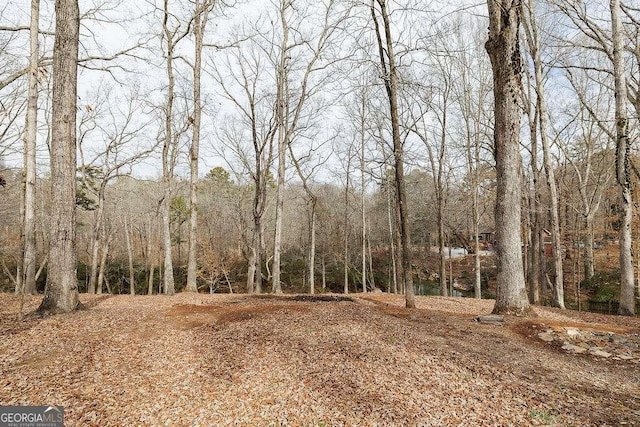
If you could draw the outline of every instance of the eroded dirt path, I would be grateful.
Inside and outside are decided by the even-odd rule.
[[[104,298],[82,296],[89,309],[77,313],[40,320],[16,321],[18,300],[12,295],[0,295],[0,404],[55,404],[65,406],[67,425],[443,425],[487,426],[562,425],[640,425],[640,365],[632,362],[606,360],[587,355],[569,354],[536,338],[532,325],[565,322],[617,327],[632,335],[640,330],[637,318],[613,324],[617,317],[568,317],[563,313],[543,311],[540,318],[527,321],[508,319],[504,327],[475,324],[471,318],[490,311],[491,302],[446,298],[418,298],[420,310],[405,310],[400,297],[382,296],[349,299],[327,298],[181,294],[174,297],[123,296]],[[28,299],[26,309],[37,307],[38,298]]]

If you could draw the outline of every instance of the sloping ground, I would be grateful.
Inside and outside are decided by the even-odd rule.
[[[0,405],[64,405],[67,425],[259,425],[329,426],[334,425],[522,426],[531,425],[640,425],[640,365],[634,362],[567,353],[529,333],[537,325],[570,323],[599,328],[616,328],[616,333],[632,336],[640,331],[640,320],[602,316],[593,319],[537,308],[539,318],[525,320],[508,318],[505,326],[489,326],[472,322],[473,316],[490,312],[493,302],[453,298],[418,297],[419,310],[402,309],[402,297],[383,295],[356,296],[353,300],[332,298],[181,294],[174,297],[97,297],[81,296],[88,307],[85,311],[44,319],[16,320],[20,301],[13,295],[0,295]],[[24,309],[35,309],[40,298],[28,298]]]

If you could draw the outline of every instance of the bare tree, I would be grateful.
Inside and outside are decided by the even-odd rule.
[[[264,218],[268,203],[268,189],[270,184],[271,168],[274,158],[274,140],[277,129],[275,121],[271,94],[262,87],[265,83],[262,70],[266,65],[267,60],[251,39],[250,44],[242,49],[234,49],[227,53],[225,67],[216,67],[212,75],[222,89],[222,95],[234,105],[238,116],[230,116],[223,127],[221,141],[225,148],[229,149],[240,163],[244,173],[248,174],[253,184],[252,214],[253,218],[253,233],[248,263],[247,284],[248,292],[262,293],[265,238],[264,237]],[[223,74],[221,69],[229,70],[228,74]],[[245,147],[246,142],[250,140],[250,148]]]
[[[92,232],[91,265],[87,292],[91,294],[95,293],[100,257],[100,247],[105,245],[104,227],[106,191],[110,183],[119,177],[130,174],[134,166],[150,154],[153,150],[154,146],[145,146],[140,142],[145,140],[143,135],[148,126],[148,122],[136,120],[141,111],[138,92],[134,90],[126,100],[112,99],[100,100],[103,95],[99,94],[96,104],[84,106],[81,120],[78,147],[81,163],[79,170],[82,184],[81,188],[92,205],[94,212]],[[85,154],[86,146],[90,146],[90,158]],[[107,118],[104,124],[98,116]],[[107,88],[103,92],[110,93],[111,89]]]
[[[344,227],[343,232],[344,246],[343,263],[344,267],[343,274],[344,272],[343,292],[348,295],[349,291],[349,236],[350,232],[349,221],[349,196],[351,177],[350,179],[352,158],[352,145],[348,143],[347,151],[345,157],[346,164],[345,167],[345,177],[346,177],[344,193],[344,200],[343,223]]]
[[[308,161],[313,154],[324,144],[321,144],[320,147],[308,147],[309,154],[308,154],[299,159],[295,154],[290,144],[289,148],[290,154],[298,175],[301,180],[306,195],[309,220],[309,246],[308,269],[308,279],[309,293],[314,295],[315,291],[316,238],[317,224],[317,216],[318,196],[313,190],[311,181],[316,170],[323,165],[328,157],[323,160],[321,159],[315,164],[310,167],[305,173],[302,168],[301,164]]]
[[[170,10],[168,0],[164,0],[162,12],[162,39],[167,79],[167,93],[164,108],[164,129],[162,155],[162,161],[163,173],[162,177],[163,185],[163,196],[161,200],[162,228],[163,239],[164,259],[163,289],[165,294],[172,295],[176,292],[173,272],[172,245],[170,221],[170,207],[172,195],[172,183],[174,176],[174,170],[179,148],[178,144],[181,137],[186,131],[189,126],[188,120],[182,126],[177,127],[174,113],[176,90],[176,79],[174,65],[176,58],[176,48],[179,42],[187,36],[190,32],[192,22],[182,23]]]
[[[562,243],[560,234],[558,193],[555,176],[554,167],[551,161],[547,112],[543,79],[543,70],[537,24],[532,1],[528,0],[525,10],[523,22],[529,53],[533,61],[536,99],[536,107],[542,145],[544,166],[550,195],[550,209],[552,244],[555,276],[553,287],[554,291],[553,304],[557,307],[564,309],[564,286],[562,258]]]
[[[478,28],[474,33],[470,43],[455,56],[458,67],[459,78],[453,81],[453,88],[463,121],[462,125],[465,142],[465,150],[471,197],[471,225],[473,240],[474,274],[474,295],[477,299],[481,298],[481,257],[480,234],[481,216],[480,195],[480,173],[482,165],[481,150],[488,138],[484,129],[486,125],[486,103],[490,89],[490,73],[479,38],[484,36],[484,29]],[[464,21],[455,34],[458,43],[468,43],[468,34],[466,29],[469,24]]]
[[[28,92],[27,111],[25,117],[24,151],[23,158],[23,200],[22,205],[24,210],[22,224],[23,247],[22,276],[19,280],[22,285],[22,292],[26,294],[36,294],[36,249],[35,222],[36,206],[35,202],[36,194],[36,149],[37,127],[39,58],[39,18],[40,0],[31,0],[30,34],[30,52],[28,78]]]
[[[575,68],[586,71],[590,80],[609,88],[615,97],[615,133],[608,127],[608,117],[603,117],[592,107],[589,99],[581,98],[581,93],[576,91],[582,105],[592,118],[616,143],[616,176],[620,193],[619,205],[620,235],[620,269],[621,279],[620,314],[629,314],[630,309],[635,312],[633,281],[633,273],[631,224],[633,211],[629,161],[629,141],[628,116],[626,110],[628,100],[637,110],[637,78],[633,72],[629,73],[625,66],[627,62],[624,57],[626,52],[637,58],[636,49],[631,45],[626,47],[624,41],[625,29],[621,16],[623,10],[629,22],[630,35],[640,27],[640,21],[637,17],[638,8],[622,6],[619,0],[609,2],[609,11],[611,18],[611,30],[601,23],[606,22],[602,14],[596,17],[590,16],[587,4],[558,0],[553,3],[562,12],[581,34],[577,42],[570,43],[571,48],[578,49],[591,53],[590,59],[578,64],[571,63],[564,65],[570,77]],[[606,10],[603,4],[600,13]]]
[[[366,90],[363,86],[360,90],[359,108],[358,112],[360,140],[360,168],[361,190],[361,202],[362,240],[361,244],[362,288],[363,293],[367,293],[367,278],[366,274],[367,270],[366,244],[367,240],[366,196],[365,173],[366,162],[365,157],[366,127],[366,103],[367,99]]]
[[[202,55],[204,44],[204,36],[210,12],[217,5],[217,0],[195,0],[195,6],[193,27],[194,39],[194,62],[192,66],[193,72],[193,131],[190,152],[190,174],[189,219],[189,241],[187,275],[186,291],[197,292],[197,261],[198,201],[197,196],[199,175],[198,170],[200,139],[202,115],[201,84],[202,62]]]
[[[634,275],[632,251],[632,237],[631,230],[633,211],[629,160],[630,144],[628,131],[627,102],[627,85],[625,76],[623,34],[620,0],[610,0],[612,27],[611,31],[613,68],[615,87],[616,149],[616,176],[620,191],[621,220],[620,241],[620,276],[621,281],[619,314],[631,316],[635,314],[635,296]]]
[[[615,173],[611,144],[615,141],[615,134],[606,127],[603,127],[593,120],[589,112],[609,108],[610,100],[607,86],[599,84],[595,85],[588,79],[584,70],[565,73],[578,99],[576,110],[568,112],[568,116],[551,121],[555,140],[564,142],[558,144],[576,179],[579,201],[573,208],[581,214],[583,220],[584,266],[584,276],[587,280],[592,278],[595,273],[594,244],[594,224],[605,193]],[[582,104],[588,101],[588,106]],[[571,203],[568,199],[565,203]]]
[[[406,192],[404,176],[404,161],[403,144],[401,140],[398,107],[398,73],[391,30],[391,22],[388,11],[386,0],[372,0],[370,8],[374,26],[379,53],[380,65],[389,104],[392,132],[396,195],[399,217],[401,248],[401,260],[406,302],[406,308],[415,308],[415,299],[412,275],[412,270],[409,223],[407,209]],[[380,25],[378,15],[382,21],[382,29]]]
[[[493,313],[506,313],[522,315],[529,310],[529,306],[523,272],[520,231],[521,213],[520,199],[521,195],[521,162],[519,150],[519,135],[521,119],[517,96],[521,89],[522,61],[519,48],[519,34],[522,6],[519,0],[488,0],[489,24],[489,37],[485,46],[491,60],[493,71],[495,114],[494,137],[494,151],[497,177],[495,219],[496,226],[497,284],[496,301]]]
[[[436,76],[433,90],[419,85],[414,91],[414,106],[409,109],[411,117],[409,129],[423,144],[426,149],[435,197],[438,241],[440,291],[442,296],[448,296],[446,259],[445,246],[447,244],[445,211],[447,203],[448,172],[447,163],[449,120],[454,75],[452,61],[435,56],[432,74]],[[429,113],[435,115],[437,126],[431,126]],[[450,55],[448,47],[442,46],[443,51]],[[450,282],[454,279],[450,277]]]
[[[530,102],[525,103],[531,142],[530,148],[531,170],[530,176],[525,176],[525,181],[530,187],[529,191],[524,193],[529,211],[527,222],[527,247],[528,247],[526,271],[529,288],[529,300],[531,304],[539,304],[541,300],[541,278],[545,276],[544,249],[543,245],[544,239],[542,221],[541,172],[539,165],[539,143],[538,132],[539,110]],[[532,86],[528,83],[525,97],[532,98]],[[529,79],[529,74],[524,75]]]
[[[276,77],[275,119],[277,126],[277,144],[278,166],[276,205],[276,216],[272,280],[272,293],[281,293],[281,252],[283,228],[283,210],[287,147],[304,126],[302,122],[310,117],[305,115],[305,110],[311,98],[323,88],[332,75],[327,71],[339,58],[325,57],[324,53],[330,48],[343,23],[349,17],[349,9],[340,9],[341,2],[333,0],[318,5],[322,20],[315,35],[301,30],[308,20],[298,2],[290,0],[281,0],[278,4],[278,17],[281,33],[279,42],[274,53],[276,57],[275,67]],[[297,25],[292,27],[292,14],[298,17]],[[295,74],[299,83],[296,88],[293,81]],[[297,67],[298,73],[293,74]],[[323,71],[325,76],[319,76]]]
[[[77,256],[75,242],[75,217],[76,127],[77,72],[79,36],[79,10],[77,0],[55,0],[56,32],[54,46],[53,73],[53,121],[51,155],[51,177],[52,187],[51,232],[49,252],[50,261],[44,298],[38,310],[42,313],[71,312],[79,305],[76,272]]]

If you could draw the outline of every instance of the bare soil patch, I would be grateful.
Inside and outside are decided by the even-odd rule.
[[[401,297],[386,295],[355,295],[350,302],[333,296],[271,296],[179,294],[173,297],[121,296],[103,299],[82,295],[85,311],[42,319],[18,319],[19,301],[13,295],[0,295],[0,405],[53,404],[65,406],[66,425],[203,425],[332,425],[527,426],[531,425],[594,426],[640,425],[640,364],[567,353],[537,338],[538,325],[586,325],[617,329],[617,333],[633,335],[639,331],[640,322],[608,316],[594,318],[538,308],[536,319],[508,318],[504,326],[480,325],[471,319],[491,311],[492,302],[454,298],[418,297],[418,309],[406,310]],[[25,309],[36,309],[40,298],[27,298]]]

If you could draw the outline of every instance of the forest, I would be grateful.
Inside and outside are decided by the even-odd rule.
[[[404,294],[407,308],[415,306],[415,292],[496,299],[494,313],[528,314],[532,303],[579,309],[603,303],[621,315],[635,315],[640,289],[639,161],[635,143],[640,130],[640,8],[633,2],[582,0],[491,0],[487,2],[391,0],[173,0],[134,2],[115,0],[35,0],[9,1],[0,7],[0,205],[0,290],[20,294],[44,294],[41,311],[71,311],[78,306],[78,293],[99,294],[252,293],[384,292]]]

